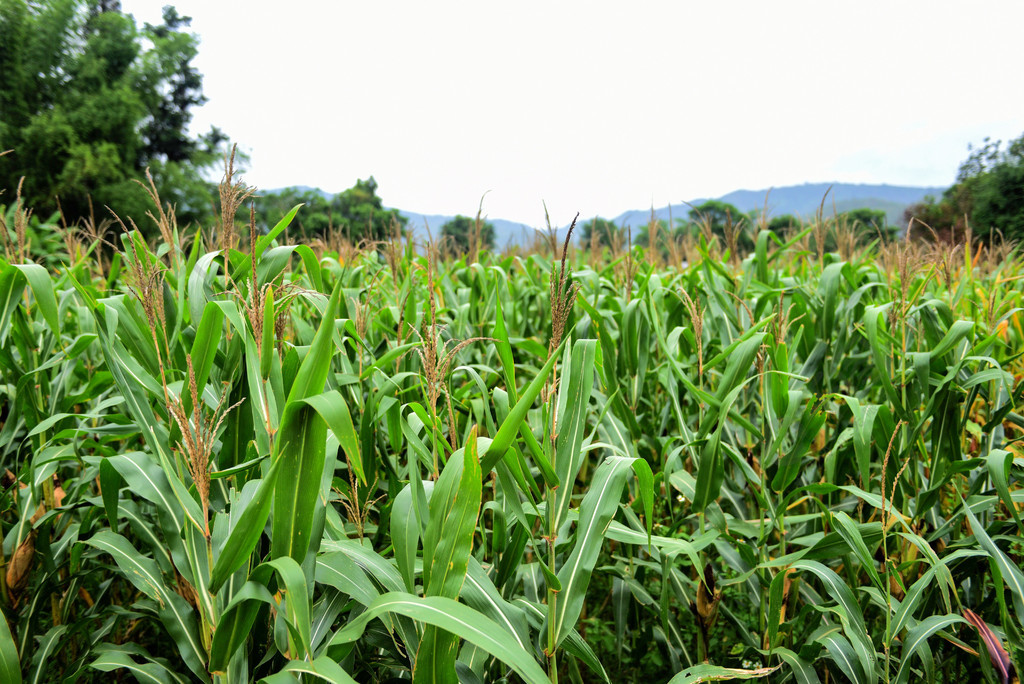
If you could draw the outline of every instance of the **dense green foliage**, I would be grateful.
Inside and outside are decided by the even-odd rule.
[[[790,214],[786,214],[778,216],[771,217],[768,223],[767,228],[774,233],[781,235],[785,235],[795,229],[802,227],[802,222],[796,217]]]
[[[190,18],[179,16],[172,7],[165,8],[161,25],[138,28],[132,18],[105,3],[76,0],[30,3],[25,0],[4,0],[0,5],[0,149],[12,152],[0,158],[0,186],[12,194],[24,177],[21,192],[29,206],[48,215],[60,206],[70,224],[83,217],[110,218],[104,206],[112,206],[147,231],[153,227],[145,216],[148,206],[133,180],[143,179],[147,167],[165,199],[174,203],[182,224],[209,215],[213,202],[212,188],[198,172],[220,158],[224,137],[216,128],[197,140],[187,133],[193,108],[203,103],[201,77],[191,64],[199,40],[187,30]]]
[[[763,231],[749,257],[725,265],[703,241],[688,269],[664,269],[636,260],[573,266],[543,255],[439,263],[401,244],[348,258],[280,242],[293,213],[239,251],[207,251],[202,240],[153,252],[136,234],[125,234],[112,264],[99,264],[86,243],[62,255],[19,252],[28,221],[19,210],[8,221],[0,285],[0,457],[6,468],[0,507],[4,572],[0,573],[0,678],[4,681],[102,681],[127,668],[141,681],[289,682],[303,671],[329,681],[543,681],[690,682],[709,676],[804,682],[996,681],[1003,648],[1019,669],[1024,662],[1021,416],[1024,328],[1019,256],[923,255],[904,243],[823,258]],[[51,274],[32,261],[63,261]]]
[[[931,228],[941,239],[962,241],[968,229],[976,235],[989,240],[998,235],[1007,240],[1018,241],[1024,239],[1024,134],[1003,147],[1001,141],[986,140],[982,147],[970,150],[969,156],[960,166],[956,183],[946,191],[940,199],[931,198],[906,210],[906,221],[915,219]],[[932,231],[919,231],[927,236]]]
[[[353,187],[332,196],[326,195],[317,190],[288,188],[276,192],[262,193],[255,199],[258,226],[264,230],[273,227],[279,218],[298,203],[305,204],[302,213],[297,216],[291,229],[304,238],[321,237],[335,230],[353,242],[385,240],[402,233],[407,221],[396,209],[385,210],[381,199],[377,194],[377,183],[372,176],[365,180],[357,180]]]
[[[445,247],[458,254],[469,254],[473,249],[491,249],[494,245],[494,225],[484,220],[458,215],[451,220],[444,223],[441,228],[441,238]]]
[[[868,208],[858,208],[844,213],[843,216],[846,220],[864,227],[874,232],[879,234],[886,229],[888,221],[885,210],[876,210]]]
[[[624,238],[623,230],[612,221],[598,217],[595,217],[583,223],[580,227],[580,241],[582,245],[590,246],[596,241],[597,245],[601,247],[609,247],[615,244],[619,240]]]

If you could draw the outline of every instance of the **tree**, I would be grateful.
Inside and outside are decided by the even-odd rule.
[[[0,150],[14,150],[0,159],[0,188],[12,193],[24,176],[22,191],[25,202],[38,212],[50,213],[59,202],[69,223],[90,214],[90,201],[103,218],[106,204],[145,228],[149,200],[133,180],[142,178],[148,166],[164,201],[175,204],[179,223],[193,221],[210,214],[213,192],[200,171],[219,160],[225,136],[216,128],[196,139],[187,133],[192,108],[205,101],[201,93],[201,77],[190,64],[197,52],[198,38],[186,30],[191,19],[165,7],[162,25],[137,27],[132,17],[121,13],[118,2],[72,0],[32,3],[22,0],[5,0],[0,5],[0,137]]]
[[[332,196],[315,189],[286,188],[277,192],[261,194],[255,201],[257,213],[257,223],[261,228],[269,229],[295,205],[301,203],[305,205],[297,215],[293,224],[298,231],[307,236],[323,236],[330,228],[338,229],[354,242],[365,240],[384,240],[392,236],[395,225],[402,231],[408,221],[396,209],[384,210],[381,198],[376,195],[377,184],[372,176],[366,180],[357,180],[353,187]]]
[[[441,226],[441,235],[442,239],[453,246],[455,251],[463,254],[471,252],[472,237],[477,229],[477,219],[458,215]],[[479,242],[476,249],[492,249],[494,240],[494,228],[492,224],[486,221],[480,221],[479,232]]]
[[[841,216],[846,219],[850,225],[858,225],[877,233],[881,233],[885,231],[888,223],[886,211],[867,208],[858,208],[843,213]]]
[[[737,249],[744,250],[749,250],[753,248],[753,240],[746,229],[748,224],[748,217],[732,204],[715,200],[709,200],[691,209],[688,214],[691,225],[703,231],[708,230],[713,234],[724,238],[726,247],[735,253]]]
[[[720,234],[724,232],[726,227],[736,225],[741,221],[747,220],[745,214],[733,205],[717,200],[709,200],[691,209],[688,214],[690,221],[697,224],[707,223],[713,232]]]
[[[801,220],[791,214],[786,214],[774,217],[768,222],[767,229],[778,234],[785,234],[794,229],[800,229],[803,224]]]
[[[1009,240],[1024,240],[1024,134],[1003,148],[1001,140],[993,142],[986,138],[982,147],[976,149],[969,147],[969,157],[960,165],[956,183],[945,191],[941,199],[928,198],[923,202],[908,208],[904,216],[906,222],[925,223],[931,231],[919,229],[912,231],[918,235],[931,235],[932,230],[942,240],[961,241],[965,234],[968,222],[973,233],[988,241],[998,234]]]
[[[309,236],[323,235],[336,226],[332,220],[331,196],[315,189],[290,187],[268,193],[258,193],[254,199],[257,226],[265,231],[271,229],[293,207],[299,204],[303,205],[302,209],[298,212],[289,227],[289,232]]]
[[[633,235],[633,243],[644,248],[649,248],[652,229],[656,236],[656,240],[660,243],[672,237],[668,231],[667,221],[655,218],[639,228]]]
[[[1005,150],[1001,150],[1001,144],[998,140],[993,146],[990,142],[979,164],[972,156],[960,168],[958,179],[970,198],[970,213],[972,225],[979,234],[991,237],[992,233],[999,232],[1007,239],[1016,240],[1024,239],[1024,134],[1018,139],[1011,141]]]
[[[580,244],[585,247],[589,247],[593,240],[592,234],[596,234],[596,239],[599,246],[604,247],[606,246],[611,247],[614,243],[616,236],[620,234],[623,230],[612,222],[599,217],[596,217],[582,224],[580,236]]]
[[[378,184],[371,175],[367,180],[357,180],[354,186],[335,196],[331,203],[331,209],[335,213],[334,220],[354,240],[384,240],[391,236],[395,227],[403,229],[408,220],[395,209],[384,210],[381,198],[376,194]]]

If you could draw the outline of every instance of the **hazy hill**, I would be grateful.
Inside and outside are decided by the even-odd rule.
[[[494,245],[499,250],[510,245],[526,245],[530,244],[536,231],[532,227],[516,222],[500,219],[484,218],[495,228]],[[443,215],[427,215],[401,210],[401,214],[409,220],[407,226],[413,234],[415,240],[426,242],[428,235],[427,226],[435,239],[439,239],[442,226],[454,217]]]
[[[903,211],[907,206],[921,201],[928,195],[939,197],[946,188],[940,187],[916,187],[881,184],[808,183],[800,185],[780,187],[769,190],[737,190],[715,199],[734,205],[743,212],[764,208],[767,195],[768,212],[772,216],[791,214],[807,219],[812,218],[824,201],[824,214],[840,213],[858,208],[867,208],[885,210],[890,225],[900,225]],[[533,242],[536,227],[502,219],[486,218],[495,228],[495,246],[500,249],[512,245],[527,246]],[[428,215],[400,209],[401,214],[409,219],[408,226],[417,241],[427,241],[427,226],[435,238],[439,238],[442,225],[453,217],[446,215]],[[706,198],[654,209],[655,217],[666,221],[686,218],[691,208],[705,202]],[[624,212],[611,220],[618,225],[639,229],[650,221],[651,209],[639,209]],[[307,186],[296,186],[300,191],[313,190],[329,198],[331,193]],[[564,239],[567,225],[558,229],[560,239]],[[580,218],[581,224],[590,218],[584,213]]]
[[[776,216],[791,214],[804,218],[812,218],[824,201],[824,214],[831,215],[833,211],[842,212],[858,208],[880,209],[885,211],[890,224],[897,225],[902,221],[902,213],[907,206],[919,202],[929,195],[939,197],[946,188],[940,187],[916,187],[888,185],[808,183],[802,185],[781,187],[768,190],[738,190],[715,199],[734,205],[742,212],[762,209],[767,201],[769,215]],[[650,219],[650,209],[627,211],[612,220],[617,224],[638,227],[645,225]],[[672,219],[686,218],[691,207],[681,203],[655,209],[655,217],[667,221],[671,212]],[[688,202],[694,207],[707,199],[698,199]]]

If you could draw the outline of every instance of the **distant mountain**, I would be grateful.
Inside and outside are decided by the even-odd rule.
[[[493,219],[485,217],[484,219],[494,227],[494,246],[499,250],[513,245],[525,246],[531,243],[537,231],[528,225],[502,219]],[[435,239],[439,239],[442,226],[455,217],[444,215],[427,215],[400,210],[400,214],[408,219],[407,227],[412,233],[414,239],[418,242],[425,242],[428,237],[427,227]]]
[[[880,184],[809,183],[800,185],[780,187],[769,190],[737,190],[716,199],[736,206],[743,213],[764,208],[766,200],[770,217],[790,214],[806,219],[812,218],[824,202],[823,210],[826,216],[859,208],[885,210],[890,225],[900,225],[905,207],[923,200],[928,195],[940,197],[945,187],[917,187]],[[486,218],[495,228],[495,247],[499,249],[511,246],[530,246],[536,237],[538,228],[502,219]],[[429,215],[403,210],[399,210],[408,220],[408,227],[417,241],[427,241],[427,226],[435,238],[439,238],[442,225],[455,217],[447,215]],[[692,206],[698,206],[708,199],[695,199],[687,203],[676,204],[655,209],[654,213],[657,218],[666,221],[686,218]],[[627,211],[612,219],[615,224],[639,229],[650,221],[651,209]],[[300,191],[312,190],[329,199],[333,194],[307,186],[292,186]],[[556,230],[559,240],[563,240],[569,226],[564,226]],[[581,216],[580,223],[591,218]],[[273,193],[281,189],[266,191]]]
[[[880,209],[885,211],[890,224],[898,225],[902,220],[903,209],[931,195],[937,197],[944,191],[945,187],[917,187],[888,185],[808,183],[802,185],[781,187],[768,190],[740,190],[729,193],[716,199],[736,206],[742,213],[762,209],[766,203],[770,217],[790,214],[807,219],[813,217],[824,201],[823,210],[826,216],[831,215],[833,211],[842,212],[858,208]],[[692,206],[697,206],[708,200],[698,199],[689,202],[689,206],[683,203],[655,209],[655,217],[668,221],[670,214],[673,219],[686,218]],[[651,210],[630,210],[613,219],[616,224],[640,227],[649,222]]]
[[[295,185],[293,186],[288,186],[271,189],[259,189],[256,194],[258,196],[266,194],[279,194],[287,190],[295,192],[297,194],[303,194],[307,192],[313,192],[318,194],[328,200],[332,199],[336,193],[332,193],[324,190],[318,187],[314,187],[306,185]]]

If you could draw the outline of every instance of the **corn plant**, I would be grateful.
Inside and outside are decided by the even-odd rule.
[[[236,228],[236,213],[250,191],[228,172],[217,233],[184,241],[172,212],[148,186],[161,243],[148,244],[130,220],[109,243],[68,232],[66,255],[19,237],[30,217],[20,204],[3,213],[6,255],[0,263],[0,446],[3,459],[0,679],[4,681],[101,681],[131,675],[140,681],[267,682],[706,681],[725,678],[807,682],[1010,681],[1024,654],[1024,576],[1021,572],[1023,314],[1020,257],[876,243],[829,254],[819,243],[827,218],[784,240],[763,229],[746,257],[710,234],[696,238],[686,269],[663,268],[636,247],[603,261],[551,244],[548,253],[442,261],[435,250],[396,241],[342,252],[284,241],[298,206],[267,230]]]

